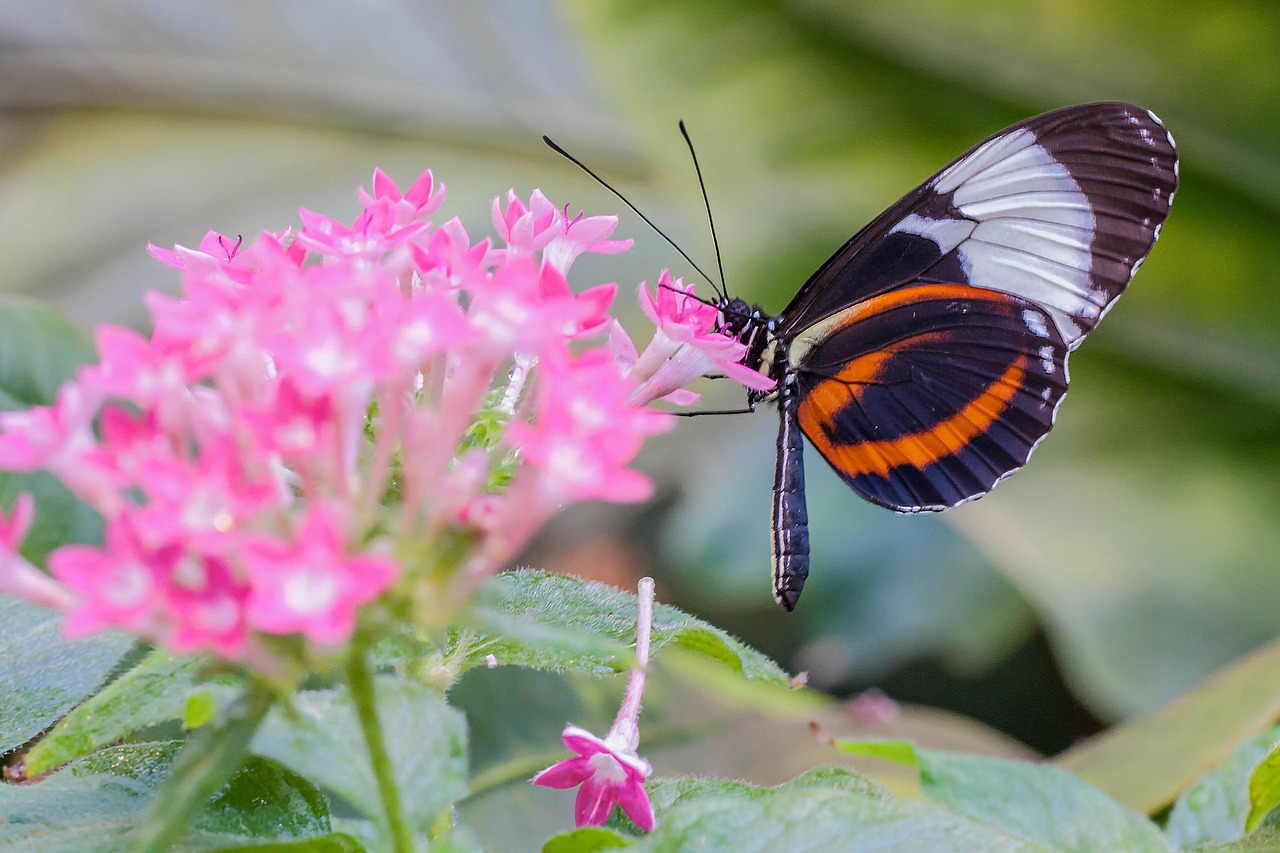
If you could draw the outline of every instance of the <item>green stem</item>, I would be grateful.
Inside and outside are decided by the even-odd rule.
[[[346,667],[347,681],[361,727],[382,803],[394,850],[398,853],[414,853],[414,845],[391,763],[386,750],[382,729],[377,714],[373,680],[365,659],[365,645],[358,637],[353,641]]]
[[[133,842],[132,853],[166,853],[191,829],[191,820],[208,802],[217,789],[241,767],[254,734],[274,702],[275,695],[267,686],[255,682],[215,721],[195,731],[172,766],[170,774],[152,802],[148,815]]]

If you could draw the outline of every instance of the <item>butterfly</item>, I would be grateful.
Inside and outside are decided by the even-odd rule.
[[[740,299],[719,299],[724,331],[748,347],[743,363],[778,381],[774,391],[748,393],[748,408],[768,399],[777,403],[779,426],[772,508],[772,577],[774,598],[788,610],[795,608],[810,570],[803,461],[803,436],[856,493],[875,504],[903,513],[941,511],[980,497],[1022,466],[1051,428],[1068,386],[1067,358],[1113,305],[1140,267],[1159,235],[1178,185],[1178,162],[1173,138],[1153,113],[1126,103],[1094,103],[1057,110],[1018,123],[979,143],[917,187],[846,242],[807,280],[780,315],[772,316]]]

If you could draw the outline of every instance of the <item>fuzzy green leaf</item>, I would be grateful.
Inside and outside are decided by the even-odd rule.
[[[206,680],[207,661],[158,650],[150,653],[140,662],[62,719],[59,724],[31,749],[27,757],[28,774],[39,774],[107,745],[118,742],[134,732],[151,725],[184,717],[188,701]],[[209,722],[217,708],[217,701],[205,701],[203,722]],[[201,693],[208,700],[213,694]]]
[[[7,850],[47,853],[110,853],[132,849],[139,841],[139,829],[158,792],[173,771],[183,745],[167,742],[113,747],[74,762],[41,781],[25,785],[0,785],[0,846]],[[265,759],[251,759],[200,807],[181,839],[168,848],[181,851],[205,851],[259,844],[263,850],[317,853],[359,850],[363,848],[331,833],[326,802],[320,792],[303,779]],[[297,846],[304,840],[318,846]]]
[[[466,649],[468,665],[478,665],[491,653],[500,665],[514,665],[558,671],[572,669],[605,674],[628,670],[634,659],[627,646],[634,644],[637,613],[636,595],[603,584],[561,575],[525,570],[504,574],[491,583],[483,595],[477,616],[483,635]],[[655,654],[670,643],[716,661],[749,680],[787,684],[788,676],[771,660],[717,628],[669,606],[656,605],[651,646]]]
[[[105,633],[78,641],[68,641],[61,636],[59,615],[16,600],[0,597],[0,752],[6,752],[25,743],[91,694],[103,682],[134,641],[123,634]]]
[[[385,676],[375,679],[378,714],[408,820],[415,834],[426,837],[437,817],[467,792],[466,720],[435,691],[425,686]],[[349,691],[342,687],[330,690],[299,692],[289,708],[274,708],[252,743],[252,752],[272,758],[346,800],[362,814],[378,822],[383,812],[374,775]]]
[[[1254,769],[1280,739],[1280,729],[1274,728],[1250,739],[1236,748],[1228,757],[1181,793],[1172,808],[1165,826],[1166,833],[1174,844],[1184,848],[1233,841],[1244,836],[1246,818],[1250,809],[1249,778]]]
[[[638,840],[634,847],[644,850],[732,850],[738,853],[769,853],[780,850],[796,853],[807,851],[903,851],[945,850],[949,853],[1015,853],[1029,853],[1042,849],[956,814],[924,804],[821,787],[785,788],[751,796],[714,796],[685,801],[659,816],[655,833]]]
[[[920,748],[904,741],[864,741],[848,739],[834,742],[842,751],[879,757],[919,766],[921,791],[928,800],[1049,850],[1088,853],[1099,850],[1166,851],[1172,849],[1155,825],[1069,773],[1051,765]]]
[[[1249,778],[1248,791],[1250,807],[1245,822],[1245,830],[1252,831],[1260,824],[1263,819],[1280,805],[1280,744],[1275,744],[1255,767]]]

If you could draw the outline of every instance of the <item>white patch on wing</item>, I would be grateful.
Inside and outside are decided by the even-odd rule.
[[[1069,347],[1079,342],[1086,326],[1099,317],[1106,306],[1106,295],[1091,287],[1092,247],[1095,219],[1090,202],[1066,168],[1037,143],[1032,132],[1023,127],[985,144],[941,174],[933,186],[940,193],[952,193],[952,202],[962,215],[977,223],[968,239],[958,245],[958,258],[971,284],[1008,293],[1038,304],[1049,313]]]
[[[1055,373],[1054,352],[1052,345],[1045,345],[1040,348],[1039,353],[1043,370],[1046,375],[1052,375]]]
[[[903,219],[888,233],[906,233],[918,235],[935,242],[939,247],[941,253],[946,254],[950,252],[971,235],[975,228],[975,222],[964,219],[930,219],[913,213]]]
[[[1034,311],[1028,310],[1023,310],[1023,319],[1025,324],[1032,333],[1040,337],[1048,337],[1048,332],[1047,327],[1042,316]]]

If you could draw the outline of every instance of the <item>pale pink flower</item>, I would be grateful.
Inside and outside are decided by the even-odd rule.
[[[653,599],[653,580],[645,577],[639,583],[636,655],[637,664],[632,670],[625,699],[610,731],[602,739],[579,727],[568,725],[562,733],[563,743],[577,756],[558,763],[537,774],[531,782],[535,785],[562,789],[579,786],[575,804],[575,824],[579,827],[604,825],[618,805],[642,831],[651,832],[655,825],[653,811],[642,783],[652,774],[651,764],[637,754],[639,743],[638,717],[640,712],[649,654]]]
[[[636,408],[626,402],[630,389],[612,360],[602,353],[593,351],[577,358],[549,359],[542,363],[535,420],[533,424],[515,423],[508,428],[507,439],[531,463],[543,471],[552,500],[591,498],[626,502],[644,499],[653,491],[647,477],[626,467],[639,450],[645,437],[671,428],[670,417],[658,412]]]
[[[543,249],[543,259],[545,263],[557,268],[561,274],[566,274],[578,256],[584,253],[615,254],[629,250],[635,241],[631,240],[607,240],[617,226],[619,219],[615,216],[597,216],[587,217],[581,213],[572,220],[568,220],[567,209],[561,215],[564,222],[563,232],[555,236]]]
[[[499,199],[495,198],[492,207],[493,224],[506,246],[502,253],[503,260],[528,256],[544,248],[564,232],[563,215],[543,194],[539,188],[531,193],[530,205],[526,206],[513,190],[507,192],[507,206],[502,206]]]
[[[680,278],[673,281],[664,270],[654,295],[644,285],[640,285],[640,300],[643,310],[657,328],[654,337],[633,368],[631,377],[636,386],[629,399],[637,406],[675,392],[697,377],[718,372],[752,390],[767,390],[774,387],[775,381],[740,363],[747,350],[744,344],[720,332],[720,312],[716,307],[697,300],[693,284],[685,286]]]

